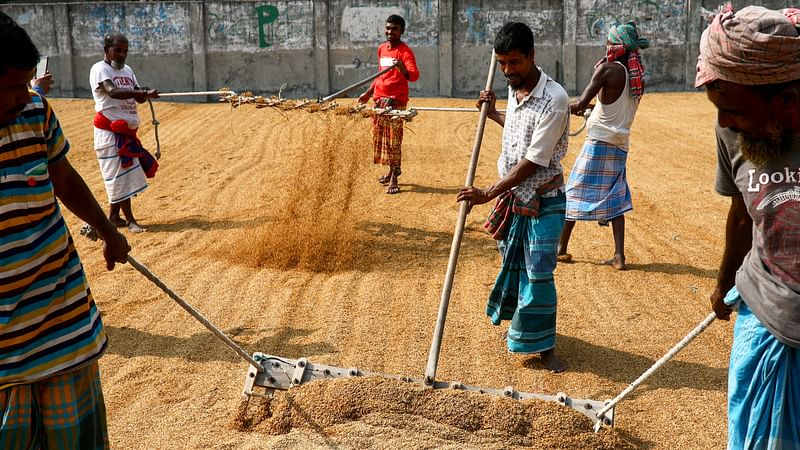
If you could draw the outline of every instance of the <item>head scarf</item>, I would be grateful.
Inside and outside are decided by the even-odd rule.
[[[624,24],[620,24],[610,27],[607,39],[612,45],[622,45],[626,51],[636,51],[640,49],[645,49],[649,47],[649,42],[647,39],[639,37],[635,22],[631,21]]]
[[[644,90],[644,81],[645,71],[639,50],[649,48],[649,40],[639,37],[635,23],[631,21],[624,24],[620,24],[610,27],[607,39],[610,44],[607,47],[607,51],[606,56],[595,65],[595,68],[601,64],[607,62],[613,62],[628,53],[626,65],[629,75],[630,94],[635,98],[642,97]]]
[[[772,10],[757,6],[749,6],[737,12],[729,5],[715,16],[711,25],[702,33],[695,86],[699,87],[718,79],[745,85],[758,85],[777,84],[800,79],[800,30],[798,26],[800,11],[794,7],[781,10]]]

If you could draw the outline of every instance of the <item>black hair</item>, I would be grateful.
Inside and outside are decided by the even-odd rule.
[[[387,23],[391,23],[394,24],[399,25],[402,31],[404,31],[406,26],[405,21],[401,16],[395,14],[391,14],[386,20]]]
[[[519,22],[509,22],[503,26],[496,36],[494,46],[495,53],[506,54],[513,50],[517,50],[526,55],[530,54],[534,47],[534,38],[531,29],[523,23]]]
[[[128,42],[127,38],[123,35],[119,33],[112,33],[114,34],[109,34],[104,37],[104,51],[113,46],[115,42]]]
[[[3,12],[0,12],[0,75],[4,75],[9,66],[19,70],[31,70],[36,66],[40,58],[40,53],[24,29],[19,26],[16,22]]]

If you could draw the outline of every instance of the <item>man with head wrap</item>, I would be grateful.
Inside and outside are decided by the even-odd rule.
[[[625,268],[624,241],[624,214],[632,209],[631,197],[626,177],[626,163],[629,146],[630,127],[634,119],[644,88],[644,69],[639,51],[649,46],[648,40],[639,37],[635,23],[630,22],[611,27],[607,39],[606,56],[597,63],[591,80],[578,101],[571,103],[570,108],[571,114],[582,115],[596,96],[598,101],[587,121],[588,131],[582,151],[576,160],[566,185],[567,206],[565,226],[560,239],[558,257],[560,262],[570,262],[573,258],[567,251],[571,234],[577,220],[597,221],[602,225],[612,224],[615,247],[614,257],[602,262],[621,270]]]
[[[721,194],[732,198],[727,220],[725,247],[715,290],[711,295],[712,307],[718,318],[728,321],[732,310],[738,309],[730,360],[728,384],[728,447],[734,449],[800,449],[800,37],[796,9],[776,11],[753,5],[736,12],[729,6],[716,16],[701,38],[696,87],[705,86],[708,98],[718,109],[716,130],[718,163],[716,189]]]

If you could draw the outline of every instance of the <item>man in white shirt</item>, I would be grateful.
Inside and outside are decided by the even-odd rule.
[[[104,60],[93,65],[90,72],[90,84],[95,102],[94,139],[96,153],[110,203],[109,218],[117,227],[127,226],[130,231],[135,233],[147,231],[137,223],[132,211],[131,198],[147,188],[146,174],[152,177],[157,166],[154,159],[142,148],[136,137],[139,121],[136,103],[144,103],[148,98],[158,98],[158,91],[139,87],[138,83],[132,69],[124,63],[128,52],[128,39],[120,33],[105,36],[104,43]],[[131,143],[139,143],[137,150],[145,153],[136,153],[131,157],[127,157],[125,152]],[[125,217],[124,221],[120,216],[120,209]]]
[[[502,267],[488,300],[486,312],[495,326],[506,320],[511,321],[506,337],[509,352],[540,354],[543,365],[552,372],[563,372],[567,366],[554,354],[557,298],[553,274],[556,264],[557,245],[565,220],[565,199],[561,161],[567,152],[569,116],[569,97],[564,89],[535,65],[533,33],[524,23],[508,23],[499,32],[495,40],[494,49],[501,69],[509,83],[508,108],[504,115],[495,109],[496,94],[491,90],[480,92],[478,106],[489,101],[489,117],[503,127],[502,151],[497,163],[500,180],[486,190],[473,187],[461,188],[457,201],[469,201],[472,205],[485,203],[497,197],[497,203],[485,226],[497,241],[503,260]]]

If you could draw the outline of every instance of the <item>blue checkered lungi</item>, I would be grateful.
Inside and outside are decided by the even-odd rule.
[[[566,194],[567,198],[566,217],[569,220],[607,221],[620,216],[632,209],[631,196],[626,177],[626,168],[627,152],[619,147],[600,141],[592,140],[585,142],[581,152],[575,162],[566,185]]]
[[[725,298],[725,304],[739,304],[734,330],[734,338],[731,351],[728,378],[728,449],[773,450],[800,449],[800,349],[791,347],[781,342],[770,333],[748,307],[734,287]]]
[[[511,223],[505,238],[497,243],[503,260],[501,269],[488,300],[486,312],[494,325],[499,325],[502,320],[511,320],[506,341],[509,351],[517,353],[540,353],[555,347],[557,295],[553,275],[556,265],[556,257],[559,238],[564,225],[565,218],[564,214],[566,201],[564,194],[560,193],[557,197],[542,197],[537,218],[512,213]]]

